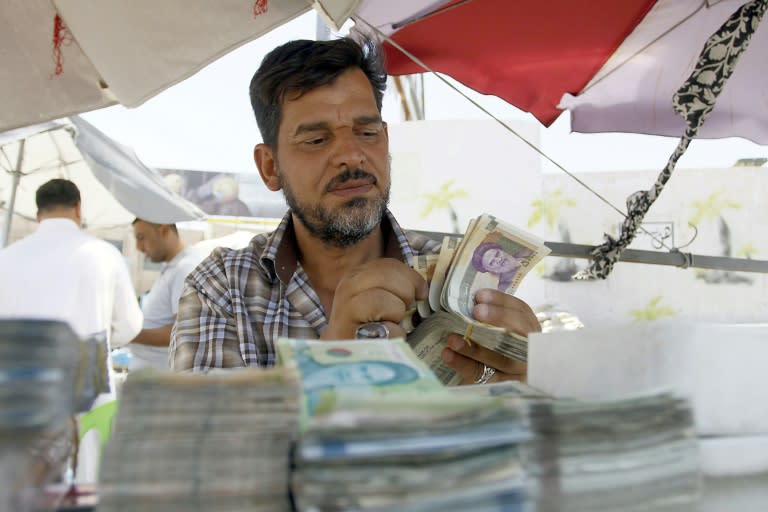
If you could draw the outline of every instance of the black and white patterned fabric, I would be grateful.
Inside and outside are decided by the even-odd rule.
[[[745,3],[707,40],[691,75],[673,97],[673,106],[676,112],[684,118],[688,126],[678,145],[651,189],[634,193],[627,198],[627,216],[624,220],[618,240],[605,233],[605,242],[592,250],[592,264],[575,275],[573,279],[606,279],[621,253],[632,241],[646,213],[657,198],[670,178],[677,162],[684,153],[714,107],[717,98],[734,69],[738,58],[747,47],[752,36],[768,7],[768,0],[753,0]]]

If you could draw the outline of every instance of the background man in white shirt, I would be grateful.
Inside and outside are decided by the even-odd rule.
[[[67,321],[81,339],[104,331],[112,348],[127,344],[141,330],[142,316],[124,258],[114,246],[81,230],[81,202],[79,189],[73,182],[63,179],[53,179],[41,186],[36,193],[38,228],[34,233],[0,251],[0,316],[16,318],[47,318]]]

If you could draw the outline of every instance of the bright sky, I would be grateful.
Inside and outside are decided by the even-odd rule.
[[[100,110],[83,116],[111,137],[133,148],[144,162],[150,166],[228,172],[255,172],[251,150],[260,139],[248,98],[248,85],[252,75],[266,53],[274,47],[291,39],[302,38],[315,39],[317,22],[315,14],[310,12],[225,56],[185,81],[169,89],[134,110],[118,106]],[[541,149],[570,172],[662,169],[677,143],[675,138],[626,134],[570,134],[569,115],[565,113],[550,128],[540,128]],[[768,157],[768,148],[739,138],[717,140],[694,140],[677,168],[706,168],[729,167],[739,158]],[[426,119],[487,119],[486,115],[433,77],[426,79]],[[496,98],[473,95],[499,118],[516,120],[525,119],[538,124],[533,117]],[[399,122],[399,114],[392,94],[385,101],[384,117],[390,124]],[[544,171],[554,170],[546,164]]]

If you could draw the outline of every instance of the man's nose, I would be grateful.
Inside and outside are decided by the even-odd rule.
[[[358,137],[350,130],[344,130],[337,134],[334,146],[333,162],[334,166],[339,167],[345,166],[348,169],[353,170],[358,168],[362,168],[366,160],[366,157]]]

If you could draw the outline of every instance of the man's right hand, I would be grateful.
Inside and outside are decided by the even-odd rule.
[[[426,280],[415,271],[399,260],[388,258],[381,258],[354,268],[339,283],[335,291],[328,325],[319,339],[327,340],[354,339],[357,330],[363,323],[380,322],[387,326],[391,337],[405,337],[406,333],[399,324],[409,309],[415,306],[415,301],[428,298],[428,286]]]

